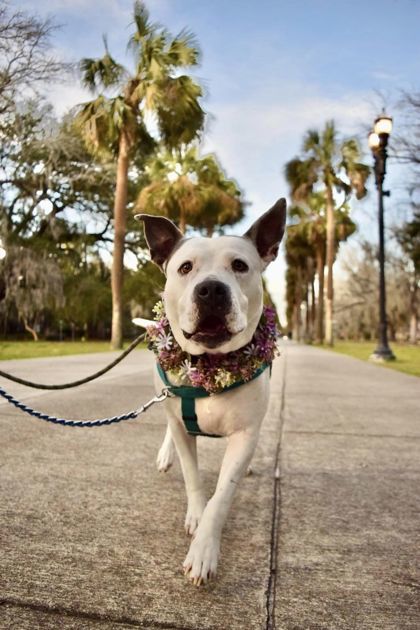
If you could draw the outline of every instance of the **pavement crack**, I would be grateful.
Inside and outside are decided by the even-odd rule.
[[[408,435],[386,434],[369,433],[351,432],[330,431],[314,430],[306,430],[286,429],[284,433],[296,435],[316,435],[352,437],[371,438],[377,438],[411,440],[420,440],[420,435]]]
[[[279,423],[279,436],[277,445],[274,465],[273,484],[273,505],[271,529],[270,552],[270,567],[266,597],[266,630],[276,630],[275,617],[276,590],[278,575],[278,548],[280,528],[281,508],[281,475],[280,462],[283,431],[284,417],[286,384],[287,366],[287,354],[285,352],[281,394],[281,401]]]
[[[152,621],[148,619],[140,620],[125,615],[117,616],[92,612],[76,610],[60,606],[50,606],[45,604],[25,601],[13,598],[2,598],[0,601],[0,607],[7,606],[32,610],[32,611],[62,618],[70,618],[91,621],[104,622],[109,628],[109,624],[117,625],[130,626],[136,628],[162,628],[162,630],[197,630],[196,627],[182,625],[182,627],[173,622],[164,622]]]

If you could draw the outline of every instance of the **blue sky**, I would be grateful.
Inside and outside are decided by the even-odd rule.
[[[410,90],[419,89],[420,65],[420,1],[416,0],[226,0],[150,0],[147,4],[154,20],[164,25],[174,34],[186,26],[196,35],[202,50],[202,64],[195,74],[201,79],[206,89],[205,107],[212,115],[203,149],[217,153],[229,176],[236,178],[250,203],[243,230],[280,196],[287,196],[287,188],[282,175],[284,163],[299,151],[303,134],[308,128],[321,126],[332,117],[343,135],[357,135],[365,146],[366,131],[385,101],[398,132],[399,113],[395,105],[402,89]],[[62,25],[53,40],[60,56],[71,60],[103,54],[102,34],[107,34],[111,52],[120,60],[126,60],[125,47],[130,28],[132,2],[127,0],[38,0],[34,2],[16,0],[10,4],[53,17]],[[388,224],[399,221],[406,211],[402,203],[406,172],[390,161],[387,183],[395,192],[387,204]],[[372,192],[364,202],[353,204],[354,217],[363,236],[376,239],[376,199],[372,182]],[[85,99],[86,95],[76,82],[53,87],[49,95],[60,112]],[[284,301],[284,263],[281,259],[272,265],[268,273],[269,285],[279,305]],[[366,160],[372,160],[366,149]]]

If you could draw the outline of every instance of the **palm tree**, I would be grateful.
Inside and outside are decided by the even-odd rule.
[[[308,261],[313,259],[314,254],[313,249],[307,238],[306,231],[303,226],[302,222],[288,226],[288,233],[285,252],[287,265],[286,278],[286,287],[287,317],[289,329],[293,331],[293,339],[299,341],[301,337],[301,305],[303,301],[306,301],[308,307],[308,286],[312,281],[312,265],[308,265]],[[299,212],[296,207],[292,207],[289,212],[289,216],[296,217]]]
[[[307,251],[303,253],[306,257],[308,282],[312,283],[313,272],[316,268],[316,274],[318,278],[318,300],[316,310],[314,306],[314,301],[312,296],[312,314],[311,329],[316,322],[316,341],[322,344],[324,337],[324,272],[326,257],[326,224],[325,197],[322,192],[308,193],[305,204],[292,206],[289,211],[289,216],[298,222],[289,227],[292,236],[299,234],[300,242],[300,249],[304,249],[304,243],[307,243]],[[346,240],[357,228],[350,216],[350,207],[345,203],[335,210],[335,231],[334,240],[336,257],[340,243]],[[290,246],[295,249],[295,238]],[[314,293],[313,286],[309,286],[313,297]]]
[[[105,39],[105,55],[99,59],[84,58],[80,64],[83,84],[97,94],[95,99],[80,106],[76,118],[88,146],[100,155],[116,157],[117,169],[114,211],[114,240],[112,272],[111,276],[113,303],[111,346],[118,349],[122,344],[122,302],[123,264],[126,228],[127,191],[129,167],[137,153],[147,154],[155,143],[145,124],[145,114],[152,111],[162,142],[170,148],[191,142],[199,134],[204,122],[204,113],[199,103],[202,92],[200,87],[191,77],[179,74],[180,69],[198,65],[199,51],[193,35],[184,30],[174,38],[163,28],[151,22],[145,3],[139,0],[134,3],[134,32],[129,40],[128,47],[134,55],[134,70],[130,73],[110,55]]]
[[[289,217],[298,219],[298,223],[293,228],[301,233],[302,238],[306,241],[311,248],[312,256],[307,260],[310,260],[318,279],[318,298],[316,312],[311,315],[314,320],[315,334],[317,342],[322,344],[324,335],[324,318],[323,314],[324,294],[324,276],[326,245],[325,204],[323,193],[310,193],[307,197],[305,205],[300,206],[296,205],[291,208],[289,212]],[[311,286],[312,296],[314,291]]]
[[[147,168],[147,173],[151,183],[140,192],[136,205],[138,211],[153,214],[157,213],[165,215],[177,222],[179,229],[184,233],[187,224],[199,229],[205,229],[208,237],[217,228],[235,223],[243,217],[244,203],[241,199],[241,192],[234,180],[228,179],[214,155],[199,156],[196,146],[191,146],[184,149],[166,150],[162,151],[151,159]]]
[[[336,229],[336,198],[338,193],[343,193],[344,197],[340,207],[344,206],[354,191],[357,199],[364,197],[367,191],[365,185],[370,171],[369,167],[359,161],[361,154],[357,141],[353,138],[345,140],[339,144],[334,121],[328,121],[321,134],[316,130],[311,130],[306,133],[303,144],[303,157],[294,159],[286,165],[286,176],[291,186],[292,198],[298,202],[306,201],[316,186],[323,194],[325,199],[326,219],[326,245],[327,287],[325,336],[328,344],[333,346],[333,266],[336,253],[335,239]]]

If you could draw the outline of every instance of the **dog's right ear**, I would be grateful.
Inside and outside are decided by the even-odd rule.
[[[150,254],[152,259],[158,266],[163,267],[164,263],[168,260],[177,243],[183,238],[183,234],[172,221],[164,217],[142,214],[138,214],[133,218],[144,222],[144,228],[146,241],[149,248]]]

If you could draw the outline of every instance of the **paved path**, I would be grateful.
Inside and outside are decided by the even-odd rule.
[[[247,630],[273,628],[292,630],[358,628],[362,629],[402,630],[420,627],[420,572],[416,563],[419,548],[420,428],[420,380],[332,353],[289,344],[275,366],[271,401],[253,466],[255,473],[242,482],[224,533],[219,579],[207,588],[196,589],[188,583],[179,570],[189,544],[183,532],[185,497],[179,464],[165,475],[155,472],[154,460],[165,429],[161,410],[155,406],[143,419],[100,429],[66,429],[39,422],[0,402],[1,483],[0,602],[0,627],[19,630],[45,628],[118,630],[131,627],[195,630]],[[11,383],[5,388],[35,407],[65,417],[91,418],[130,410],[153,395],[149,375],[153,357],[139,350],[99,381],[65,392],[35,392]],[[92,372],[115,355],[96,355],[0,363],[2,368],[42,381],[68,380]],[[199,451],[207,492],[214,488],[224,441],[199,438]]]

